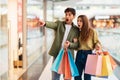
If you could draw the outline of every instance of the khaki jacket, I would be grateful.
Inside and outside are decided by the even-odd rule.
[[[62,42],[64,36],[65,30],[65,22],[63,21],[58,21],[54,22],[46,22],[46,27],[49,28],[53,29],[55,32],[55,38],[52,45],[51,50],[50,48],[49,54],[52,56],[57,57],[58,54],[61,48]],[[78,48],[79,45],[78,42],[74,43],[73,40],[74,38],[78,38],[79,36],[79,30],[76,25],[72,24],[72,26],[67,38],[67,40],[71,42],[70,46],[69,47],[69,48],[73,54],[74,51],[72,50]]]

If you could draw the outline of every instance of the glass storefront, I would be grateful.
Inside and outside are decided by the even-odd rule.
[[[42,0],[38,2],[33,0],[27,0],[27,51],[28,65],[29,67],[42,53],[43,38],[43,28],[38,26],[37,22],[38,22],[39,19],[43,19],[43,2]]]
[[[1,64],[0,69],[0,80],[4,80],[3,79],[7,80],[6,77],[7,79],[8,65],[8,35],[7,20],[7,0],[0,2],[0,66]]]

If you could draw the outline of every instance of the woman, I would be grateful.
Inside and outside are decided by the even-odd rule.
[[[101,47],[98,37],[98,36],[96,31],[90,27],[88,17],[87,19],[86,15],[79,15],[77,19],[77,23],[80,31],[79,43],[79,47],[77,52],[76,59],[75,63],[77,67],[79,72],[79,76],[77,76],[76,75],[75,80],[82,80],[82,73],[84,72],[87,56],[88,54],[92,54],[92,50],[94,50],[94,49],[98,51],[102,48]],[[87,74],[84,73],[84,80],[91,80],[91,75]],[[74,42],[78,41],[76,40],[78,39],[74,39]]]

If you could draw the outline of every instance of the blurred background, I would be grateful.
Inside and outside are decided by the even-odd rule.
[[[47,53],[51,45],[54,38],[54,32],[50,29],[45,28],[41,27],[38,26],[37,22],[39,19],[47,21],[65,20],[64,19],[64,12],[65,8],[70,7],[72,7],[76,9],[76,17],[74,20],[75,25],[77,20],[76,21],[77,16],[83,14],[87,15],[90,21],[91,26],[97,30],[100,40],[105,50],[109,51],[111,56],[114,58],[118,65],[120,64],[120,35],[120,0],[0,0],[0,80],[10,80],[9,78],[9,74],[11,67],[10,68],[11,64],[14,71],[17,76],[18,77],[14,80],[38,80],[43,70],[50,58],[50,57]],[[113,79],[116,80],[120,80],[120,66],[118,66],[114,73],[117,79]],[[17,39],[17,50],[16,50],[12,52],[9,51],[13,49],[8,45],[12,45],[11,40],[15,43]],[[13,22],[9,20],[9,19],[11,15],[14,16],[14,15],[10,14],[13,12],[17,14],[17,18],[12,18],[18,22]],[[11,6],[13,3],[17,5],[17,9],[13,11]],[[13,35],[11,35],[15,33],[10,34],[10,30],[12,30],[13,28],[13,32],[16,32],[16,37]],[[22,22],[22,28],[19,24],[19,20],[23,21]],[[33,74],[28,72],[37,72]],[[24,77],[27,72],[27,78]],[[21,71],[21,69],[25,69],[25,71]],[[14,36],[16,40],[10,38],[14,38]],[[11,55],[12,53],[12,57],[10,57]],[[23,63],[26,62],[27,64]],[[26,65],[26,67],[23,66]],[[14,25],[16,26],[11,26]],[[18,62],[19,64],[16,63]]]

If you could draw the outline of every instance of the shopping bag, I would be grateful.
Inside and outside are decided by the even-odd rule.
[[[111,56],[112,55],[109,55],[111,64],[112,66],[113,71],[117,66],[117,64]]]
[[[57,72],[58,72],[58,69],[60,65],[60,63],[62,59],[64,53],[64,49],[61,49],[53,64],[52,65],[51,70]]]
[[[117,64],[112,57],[108,51],[103,51],[102,53],[105,55],[109,55],[110,60],[112,67],[113,71],[117,66]]]
[[[69,62],[70,62],[68,58],[68,54],[66,50],[64,54],[65,54],[65,79],[71,79],[71,75],[70,66]]]
[[[99,55],[88,54],[85,68],[85,73],[87,74],[96,75],[100,75],[101,74],[102,64],[102,57],[103,56]]]
[[[59,74],[65,74],[65,53],[64,53],[61,61],[60,64],[58,71]]]
[[[78,76],[79,76],[79,73],[75,63],[74,64],[74,59],[73,59],[71,51],[68,49],[68,57],[70,66],[71,74],[73,77]]]
[[[109,55],[103,55],[102,60],[102,72],[100,76],[108,76],[112,74],[113,70],[112,69],[112,65],[111,64]]]

